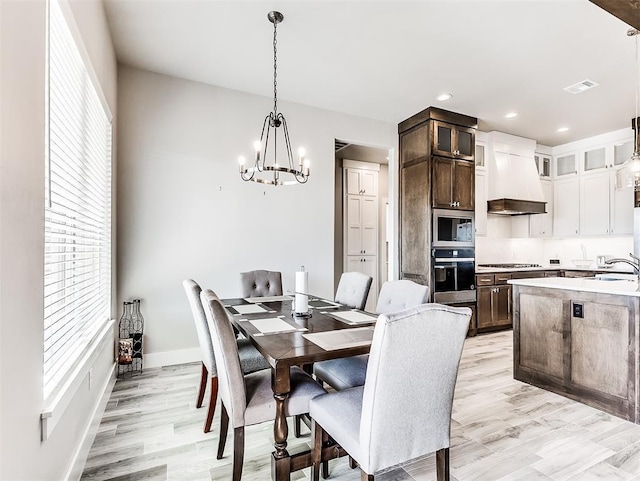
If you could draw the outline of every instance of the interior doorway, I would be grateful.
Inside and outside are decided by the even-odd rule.
[[[393,243],[392,238],[393,206],[389,204],[393,194],[392,182],[394,175],[390,175],[389,162],[393,152],[390,148],[364,145],[335,138],[335,185],[334,291],[343,272],[355,270],[371,275],[374,279],[366,309],[374,311],[379,289],[383,282],[390,279],[390,266],[393,266]],[[375,215],[375,222],[371,221]]]

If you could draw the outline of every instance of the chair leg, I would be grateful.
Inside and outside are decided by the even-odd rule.
[[[205,422],[204,433],[210,432],[215,410],[216,405],[217,401],[218,389],[218,377],[216,376],[211,377],[210,396],[207,418]]]
[[[295,415],[294,418],[294,434],[296,438],[299,438],[301,434],[301,415]]]
[[[450,481],[450,467],[449,448],[444,448],[436,451],[436,463],[437,481]]]
[[[196,409],[202,407],[202,403],[204,398],[205,391],[208,378],[208,371],[203,362],[201,368],[201,377],[198,396],[196,405]]]
[[[222,409],[221,416],[220,433],[219,442],[218,446],[217,459],[222,459],[226,442],[228,427],[229,417],[223,402],[221,408]]]
[[[361,481],[374,481],[374,475],[365,473],[362,469],[361,471]]]
[[[244,427],[242,426],[234,429],[234,444],[233,467],[233,481],[240,481],[241,479],[243,466],[244,448]]]
[[[324,432],[321,426],[317,424],[315,420],[312,420],[312,434],[313,444],[311,454],[312,465],[311,474],[311,481],[319,481],[319,474],[323,444],[324,436]]]
[[[322,478],[326,480],[329,476],[329,462],[327,461],[323,461],[322,464]],[[329,436],[328,434],[325,430],[322,434],[322,446],[326,445],[329,441]]]
[[[350,469],[354,469],[358,467],[358,463],[350,456],[349,457],[349,465]]]

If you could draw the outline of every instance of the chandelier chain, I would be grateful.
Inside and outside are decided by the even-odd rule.
[[[273,39],[274,61],[274,114],[277,118],[277,22],[274,22],[274,35]]]

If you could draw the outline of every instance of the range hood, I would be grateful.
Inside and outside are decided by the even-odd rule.
[[[489,175],[487,212],[493,214],[511,215],[542,214],[546,213],[546,204],[534,159],[535,141],[497,132],[492,132],[487,135],[489,151],[488,160]]]

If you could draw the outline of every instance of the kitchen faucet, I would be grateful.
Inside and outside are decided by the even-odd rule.
[[[630,260],[623,258],[612,258],[605,261],[605,264],[624,263],[628,264],[632,266],[637,277],[637,281],[640,282],[640,258],[635,256],[630,252],[630,257],[634,260]]]

